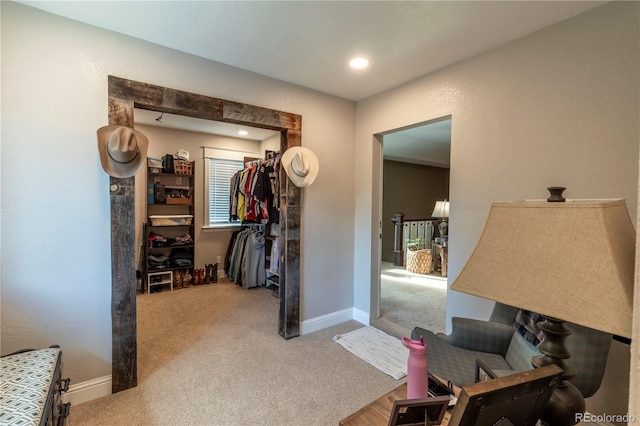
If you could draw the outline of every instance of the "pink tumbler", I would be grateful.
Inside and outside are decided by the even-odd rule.
[[[426,346],[422,339],[418,342],[407,337],[402,337],[402,344],[409,349],[409,353],[407,373],[407,399],[412,399],[427,398],[428,393],[428,370],[426,354]]]

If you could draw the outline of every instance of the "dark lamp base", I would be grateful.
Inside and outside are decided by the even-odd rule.
[[[576,374],[575,369],[566,362],[571,356],[566,347],[565,340],[572,332],[564,326],[564,321],[546,316],[544,321],[537,324],[544,334],[543,340],[537,347],[544,355],[532,357],[532,364],[536,369],[551,364],[557,364],[564,372],[562,379],[555,389],[540,419],[543,425],[550,426],[572,426],[577,424],[577,414],[584,413],[586,408],[584,397],[578,389],[569,381]]]
[[[578,414],[585,412],[586,408],[585,401],[581,393],[574,385],[567,381],[561,381],[557,386],[545,408],[541,417],[542,424],[546,426],[572,426],[578,424]]]

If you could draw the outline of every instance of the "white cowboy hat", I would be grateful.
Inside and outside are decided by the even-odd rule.
[[[281,163],[290,180],[298,187],[303,187],[311,185],[316,178],[319,170],[319,163],[317,157],[312,151],[307,148],[299,146],[295,146],[287,149],[282,156]]]
[[[131,177],[138,173],[142,167],[146,162],[148,143],[148,138],[140,132],[132,128],[125,126],[113,125],[103,127],[97,130],[98,145],[102,167],[110,176],[121,178]]]

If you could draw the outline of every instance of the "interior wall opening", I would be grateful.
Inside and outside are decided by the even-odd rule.
[[[449,199],[449,179],[451,132],[451,117],[447,116],[380,134],[382,149],[380,196],[381,227],[380,256],[372,262],[378,265],[377,288],[378,296],[378,316],[372,321],[375,326],[398,336],[403,335],[419,324],[434,331],[445,331],[447,278],[446,263],[446,231],[441,241],[439,225],[448,218],[434,217],[436,204]],[[396,241],[398,228],[402,234],[400,247],[402,254],[397,253]],[[402,213],[403,224],[399,229],[391,219],[397,220],[398,213]]]
[[[302,131],[300,115],[177,90],[109,75],[108,80],[108,125],[134,127],[134,108],[160,113],[171,113],[177,115],[277,131],[280,135],[280,150],[283,154],[288,148],[301,145]],[[111,221],[111,294],[112,340],[112,393],[119,392],[137,386],[136,241],[135,178],[121,178],[110,176],[109,190]],[[302,205],[300,189],[289,180],[284,170],[280,168],[279,175],[281,247],[279,291],[278,333],[286,339],[298,336],[300,328],[300,224]]]
[[[280,151],[280,133],[275,131],[156,112],[135,108],[134,112],[135,128],[149,138],[147,157],[161,159],[163,155],[175,154],[179,151],[193,161],[192,176],[174,177],[142,171],[135,176],[135,191],[137,266],[139,273],[137,303],[139,356],[142,361],[153,348],[149,339],[157,333],[144,324],[155,320],[151,306],[163,306],[171,298],[172,316],[184,318],[180,322],[192,332],[204,327],[204,322],[188,324],[188,318],[204,314],[186,302],[197,291],[201,298],[210,297],[213,293],[220,304],[231,303],[225,296],[230,286],[235,289],[234,297],[251,299],[250,291],[243,288],[228,277],[225,266],[228,251],[234,236],[244,227],[239,224],[208,227],[206,185],[209,169],[204,153],[207,148],[214,148],[243,159],[250,155],[263,159],[266,151]],[[188,206],[149,205],[150,200],[155,201],[150,193],[155,181],[191,187],[194,218],[193,227],[179,227],[149,228],[149,215],[158,212],[165,213],[177,207],[179,214],[186,210]],[[155,268],[149,259],[161,255],[171,255],[174,250],[190,250],[191,245],[166,247],[165,238],[170,242],[175,235],[187,235],[193,231],[193,263],[185,269],[172,264]],[[167,334],[162,337],[166,346],[182,352],[190,349],[183,336]],[[138,369],[140,380],[146,380],[153,369],[157,358],[151,358],[152,362],[139,362]],[[212,277],[206,281],[196,278],[197,271],[210,272],[205,265],[215,266],[215,282]],[[148,277],[164,276],[170,269],[172,282],[152,282]],[[278,301],[270,298],[273,303],[266,304],[271,314],[277,318]],[[258,289],[279,297],[277,288],[266,287]],[[273,231],[265,226],[261,230],[266,235]],[[245,305],[241,304],[237,309],[247,313]],[[170,293],[163,298],[157,292]],[[211,323],[206,327],[215,328],[217,324]]]
[[[272,130],[219,122],[135,108],[134,113],[135,127],[149,137],[148,157],[161,160],[162,156],[184,150],[194,164],[193,177],[194,181],[193,202],[195,211],[193,237],[195,249],[194,269],[200,269],[206,265],[216,265],[217,277],[225,278],[224,262],[229,242],[233,233],[240,228],[239,224],[208,226],[207,190],[208,170],[204,152],[206,148],[221,150],[239,160],[265,158],[266,152],[280,151],[280,133]],[[150,214],[147,210],[151,189],[149,185],[154,185],[155,176],[144,171],[136,175],[136,228],[137,264],[142,274],[139,291],[147,287],[145,281],[145,272],[144,245],[148,243],[143,233],[144,228]],[[188,186],[189,178],[182,179],[178,178],[178,185]],[[158,291],[167,290],[167,285],[151,288]],[[191,277],[192,284],[195,277]]]

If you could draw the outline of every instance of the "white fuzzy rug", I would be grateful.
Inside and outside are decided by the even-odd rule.
[[[407,363],[409,350],[403,346],[400,340],[381,331],[371,326],[367,326],[347,333],[334,336],[333,340],[358,357],[397,380],[401,379],[407,375]]]

